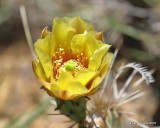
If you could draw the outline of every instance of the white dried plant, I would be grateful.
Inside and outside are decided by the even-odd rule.
[[[118,72],[112,78],[108,77],[112,75],[112,71],[110,71],[109,76],[106,76],[106,77],[102,85],[102,87],[95,95],[91,96],[89,101],[88,102],[87,106],[88,114],[86,118],[86,127],[90,128],[125,128],[124,123],[137,123],[133,125],[130,124],[129,128],[136,127],[148,128],[148,126],[142,123],[138,123],[139,120],[134,119],[134,115],[139,114],[132,111],[126,109],[126,104],[134,101],[139,99],[140,98],[145,95],[145,91],[140,87],[144,81],[147,85],[154,82],[155,81],[152,75],[153,71],[155,70],[148,71],[146,67],[144,67],[140,64],[134,63],[131,63],[127,64],[122,64],[118,70]],[[122,83],[118,82],[118,80],[121,76],[127,69],[132,69],[132,73],[129,76],[125,81],[126,82]],[[112,64],[112,66],[115,59],[118,52],[118,50],[116,50]],[[140,76],[138,80],[133,80],[136,76],[138,73]]]

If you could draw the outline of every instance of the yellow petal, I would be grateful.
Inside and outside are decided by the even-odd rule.
[[[45,35],[45,37],[46,38],[37,40],[35,44],[34,43],[35,47],[35,49],[37,53],[37,48],[42,50],[43,52],[51,57],[52,56],[54,51],[57,46],[57,44],[56,44],[54,36],[50,35]]]
[[[66,47],[67,45],[67,44],[75,34],[76,32],[74,28],[73,28],[63,20],[59,18],[55,18],[53,22],[53,25],[52,32],[55,37],[56,42],[62,45],[62,47]]]
[[[62,90],[57,84],[53,82],[54,83],[44,83],[44,87],[41,88],[44,89],[46,92],[47,90],[47,93],[51,96],[53,96],[60,97]]]
[[[106,77],[108,72],[110,68],[111,60],[112,62],[113,54],[111,53],[107,53],[107,56],[106,54],[103,60],[99,70],[98,69],[98,74],[96,78],[94,80],[89,91],[89,95],[94,93],[97,89],[101,82],[103,81],[104,77]]]
[[[55,82],[49,83],[45,82],[44,85],[45,89],[43,88],[49,95],[58,97],[65,100],[71,100],[75,98],[76,97],[82,96],[83,95],[87,93],[88,91],[80,82],[75,80],[69,72],[62,71],[59,77],[58,81],[53,81]]]
[[[106,73],[109,71],[111,62],[113,57],[113,54],[109,52],[104,56],[100,69],[99,70],[99,76],[103,79],[105,75],[106,77]]]
[[[103,31],[101,32],[96,33],[96,39],[101,40],[99,41],[103,41],[103,34],[104,32]]]
[[[55,40],[55,38],[52,34],[52,36],[50,36],[48,43],[49,43],[49,47],[48,48],[50,57],[52,57],[54,52],[55,52],[55,48],[56,49],[58,45]]]
[[[41,44],[45,44],[44,41],[44,39],[41,39],[39,40],[35,43],[35,49],[41,64],[48,79],[51,75],[52,71],[53,68],[50,56],[49,55],[47,49],[48,51],[47,46]]]
[[[50,96],[57,97],[64,100],[73,100],[73,99],[78,97],[82,95],[74,93],[75,91],[74,90],[74,86],[71,90],[73,91],[71,92],[70,92],[66,90],[62,90],[59,86],[52,84],[51,85],[47,85],[44,87],[43,88],[46,92],[47,90],[47,92]],[[75,88],[76,90],[78,89],[76,88]]]
[[[41,80],[47,81],[47,80],[46,76],[42,67],[37,59],[36,59],[32,61],[33,70],[35,74],[38,79],[43,79]]]
[[[80,83],[82,82],[80,82],[74,78],[71,74],[72,73],[70,73],[66,71],[64,71],[62,70],[60,74],[57,82],[58,86],[59,86],[63,89],[61,90],[65,90],[71,93],[72,94],[82,94],[86,92],[88,90]]]
[[[89,90],[90,94],[91,92],[90,91],[97,89],[97,88],[100,84],[102,81],[103,80],[99,77],[96,77],[93,82],[90,89]]]
[[[41,35],[41,39],[44,39],[47,35],[51,35],[52,34],[48,31],[48,27],[45,27],[42,31]]]
[[[83,95],[89,91],[85,88],[85,87],[80,84],[73,84],[72,86],[68,86],[67,91],[72,95]]]
[[[95,50],[99,49],[102,45],[103,45],[105,44],[101,42],[96,39],[94,34],[90,34],[88,33],[86,34],[87,38],[87,42],[86,40],[87,44],[86,42],[85,52],[86,54],[89,58],[94,54]]]
[[[75,79],[80,82],[83,86],[84,86],[88,85],[86,84],[90,82],[90,79],[91,81],[96,74],[97,73],[88,69],[83,69],[85,70],[80,71],[76,74]]]
[[[79,35],[75,35],[72,39],[70,45],[71,49],[74,53],[78,53],[84,49],[86,42],[86,35],[82,34],[77,34]]]
[[[42,49],[40,50],[42,51],[46,54],[49,55],[49,48],[48,50],[49,46],[48,40],[42,39],[38,39],[40,40],[37,40],[35,44],[34,44],[37,55],[38,55],[39,57],[38,52],[39,54],[38,49]]]
[[[64,18],[69,24],[70,22],[70,24],[74,29],[75,27],[75,29],[77,33],[77,34],[81,34],[85,32],[84,31],[90,32],[94,32],[94,27],[87,21],[82,19],[78,16],[76,17],[70,18],[66,17]]]
[[[49,55],[51,58],[57,46],[57,43],[56,43],[54,35],[50,34],[52,33],[48,31],[47,28],[48,27],[45,27],[42,32],[41,37],[42,40],[39,40],[39,43],[37,40],[36,44],[37,42],[37,46],[38,44],[40,48],[41,45],[41,49],[43,49],[48,55],[49,53]]]
[[[100,49],[95,50],[94,54],[92,55],[89,61],[89,65],[88,68],[94,70],[94,71],[98,70],[101,64],[103,58],[105,54],[108,50],[110,47],[110,45],[104,44],[99,48]]]

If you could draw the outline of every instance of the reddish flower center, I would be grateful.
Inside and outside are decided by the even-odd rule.
[[[84,56],[84,55],[81,51],[79,54],[75,55],[71,52],[70,53],[65,51],[63,48],[59,47],[54,53],[52,57],[53,71],[54,78],[57,80],[61,70],[64,69],[65,65],[68,61],[72,61],[74,62],[76,66],[74,71],[71,72],[73,76],[79,71],[83,69],[88,67],[88,58]]]

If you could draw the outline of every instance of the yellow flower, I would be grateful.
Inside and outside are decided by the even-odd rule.
[[[66,100],[71,100],[81,96],[87,96],[92,94],[95,92],[107,73],[109,69],[109,65],[112,58],[112,54],[107,52],[110,46],[102,42],[102,32],[98,33],[95,32],[93,26],[87,21],[83,20],[79,17],[68,18],[67,16],[63,18],[55,18],[53,22],[52,32],[49,32],[46,27],[42,32],[41,38],[37,40],[35,44],[35,48],[38,58],[33,61],[33,69],[38,79],[42,84],[42,88],[51,96],[57,97]]]

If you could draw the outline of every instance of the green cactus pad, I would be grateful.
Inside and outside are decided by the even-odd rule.
[[[86,103],[86,99],[83,97],[81,97],[75,100],[64,100],[57,98],[56,99],[57,105],[57,109],[60,110],[61,114],[63,114],[70,118],[72,120],[78,123],[80,123],[84,121],[86,116],[86,107],[85,109]]]

